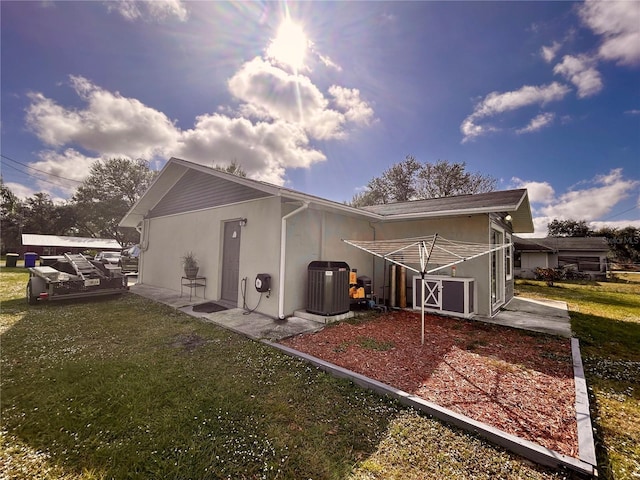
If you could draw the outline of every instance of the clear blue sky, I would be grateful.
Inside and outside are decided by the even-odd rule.
[[[613,226],[640,225],[640,2],[260,2],[248,3],[157,1],[149,2],[1,2],[2,175],[5,183],[21,198],[43,190],[59,201],[68,198],[96,160],[116,156],[147,159],[159,170],[171,155],[208,165],[237,161],[250,176],[337,201],[350,200],[368,181],[410,154],[423,162],[441,159],[466,163],[468,170],[498,177],[500,189],[528,187],[538,235],[545,235],[547,222],[554,218],[587,219],[597,228],[605,223]]]

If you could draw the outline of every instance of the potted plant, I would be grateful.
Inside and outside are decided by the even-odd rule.
[[[184,269],[185,276],[190,279],[196,278],[199,268],[198,263],[193,253],[190,252],[182,257],[182,261]]]

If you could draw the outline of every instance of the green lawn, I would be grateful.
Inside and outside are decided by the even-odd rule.
[[[132,294],[119,297],[28,306],[23,298],[27,275],[21,267],[0,269],[1,329],[1,399],[0,472],[10,479],[307,479],[387,479],[462,478],[560,479],[572,476],[538,467],[470,435],[322,372],[266,346]]]
[[[553,287],[546,286],[544,282],[528,281],[517,281],[516,291],[522,295],[566,301],[570,311],[572,330],[580,340],[587,381],[591,392],[592,414],[597,430],[597,449],[600,477],[617,479],[640,479],[640,274],[627,274],[612,282],[556,282]]]

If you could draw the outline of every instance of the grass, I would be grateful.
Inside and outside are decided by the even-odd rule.
[[[626,274],[611,282],[556,282],[554,287],[547,287],[543,282],[518,280],[516,289],[519,293],[528,296],[566,301],[570,311],[572,331],[580,341],[586,376],[591,393],[592,416],[597,429],[596,442],[600,476],[611,479],[640,479],[640,376],[640,275]]]
[[[10,479],[59,479],[68,480],[169,478],[174,479],[352,479],[495,478],[561,479],[571,477],[536,466],[486,442],[314,368],[266,346],[132,294],[116,297],[28,306],[23,298],[27,275],[21,267],[0,269],[1,388],[2,432],[0,436],[0,471]]]

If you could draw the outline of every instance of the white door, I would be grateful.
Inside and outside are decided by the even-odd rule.
[[[490,272],[491,280],[491,296],[492,312],[496,311],[504,302],[505,296],[505,280],[504,253],[502,249],[491,252],[490,256],[491,268]],[[492,226],[491,231],[491,248],[502,246],[504,242],[504,231],[500,228],[496,226]]]
[[[425,279],[424,292],[424,308],[433,309],[441,310],[442,302],[442,280]],[[415,297],[414,304],[415,308],[420,308],[421,297],[422,293],[422,279],[416,275],[414,285],[414,293]]]

